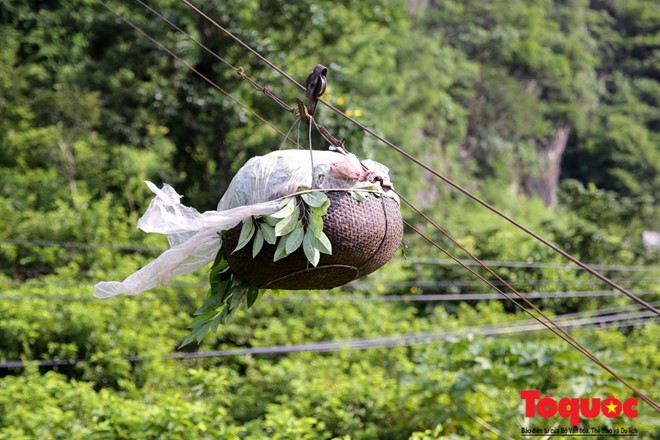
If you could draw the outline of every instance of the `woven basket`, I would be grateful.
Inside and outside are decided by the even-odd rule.
[[[256,258],[252,258],[251,245],[247,246],[235,253],[231,253],[237,246],[241,225],[231,229],[225,239],[228,263],[238,277],[262,288],[293,290],[326,289],[337,287],[373,272],[388,262],[400,246],[403,234],[403,226],[399,203],[391,197],[378,197],[370,194],[365,201],[359,202],[346,191],[334,191],[327,194],[331,203],[327,214],[324,218],[324,231],[332,243],[332,255],[322,254],[317,268],[310,264],[304,254],[302,247],[292,254],[281,260],[273,262],[275,246],[266,244]]]

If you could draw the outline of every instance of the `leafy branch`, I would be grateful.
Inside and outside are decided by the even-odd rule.
[[[331,242],[323,231],[323,218],[327,213],[331,202],[325,193],[318,191],[314,191],[284,198],[280,204],[277,212],[267,216],[260,216],[245,221],[242,226],[235,252],[247,246],[253,238],[252,251],[253,258],[257,256],[263,247],[264,242],[276,246],[273,261],[278,261],[294,253],[302,246],[304,254],[309,262],[316,268],[320,260],[320,254],[332,254]]]
[[[332,248],[330,241],[323,231],[323,218],[328,212],[330,201],[325,193],[316,191],[284,198],[280,204],[278,211],[268,216],[259,216],[245,220],[241,228],[237,245],[233,252],[243,249],[252,241],[252,258],[257,256],[265,243],[276,245],[273,261],[275,262],[286,257],[302,247],[309,262],[315,267],[319,262],[321,253],[331,254]],[[209,275],[210,287],[202,306],[194,312],[194,317],[189,327],[191,333],[181,342],[181,347],[195,341],[199,344],[209,332],[215,333],[219,324],[228,322],[245,298],[249,309],[266,291],[242,280],[233,273],[226,258],[225,249],[221,247],[215,259]]]
[[[205,298],[205,303],[194,312],[194,318],[188,328],[191,329],[191,333],[182,341],[180,348],[194,341],[200,343],[209,332],[215,333],[220,323],[226,323],[234,314],[245,297],[249,309],[263,294],[265,290],[239,279],[231,270],[225,256],[225,250],[221,247],[215,259],[209,275],[210,287]]]

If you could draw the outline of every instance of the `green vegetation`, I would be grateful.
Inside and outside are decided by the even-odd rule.
[[[238,307],[232,320],[200,344],[184,347],[191,352],[253,348],[434,332],[434,341],[416,346],[281,354],[232,355],[180,360],[161,357],[176,352],[208,290],[208,269],[138,296],[96,300],[91,295],[95,281],[120,280],[150,261],[167,245],[166,238],[143,233],[134,227],[152,197],[143,180],[171,183],[198,211],[213,209],[232,177],[248,158],[280,147],[282,138],[92,0],[0,2],[0,342],[0,362],[24,360],[27,367],[0,369],[0,439],[100,438],[399,439],[519,438],[521,426],[569,426],[565,420],[525,419],[520,389],[538,389],[557,397],[630,397],[630,390],[548,331],[487,336],[479,333],[483,325],[501,326],[528,318],[508,302],[478,301],[424,303],[373,300],[376,295],[491,293],[487,287],[456,265],[419,264],[412,259],[445,257],[413,234],[404,236],[408,261],[396,259],[362,283],[329,292],[266,293],[252,308]],[[660,116],[659,53],[660,6],[653,0],[488,1],[456,0],[356,2],[216,0],[202,3],[206,12],[301,82],[318,62],[329,67],[327,100],[589,264],[658,265],[658,254],[642,247],[641,230],[658,230]],[[321,105],[317,117],[358,156],[388,164],[394,186],[479,257],[487,260],[564,263],[560,257],[443,184]],[[107,2],[285,132],[295,120],[216,59],[135,2]],[[574,330],[574,336],[629,381],[658,401],[659,364],[658,323],[635,327]],[[161,0],[151,5],[213,50],[290,103],[303,94],[179,1]],[[497,272],[526,291],[550,292],[606,289],[581,271],[535,267],[500,267]],[[555,315],[632,305],[624,295],[535,299],[540,308]],[[655,438],[660,430],[658,414],[641,401],[637,419],[582,419],[585,426],[635,426],[643,438]],[[653,291],[645,300],[658,300],[657,272],[609,270],[603,272],[635,291]],[[466,258],[435,230],[404,207],[404,217],[461,258]],[[83,364],[41,367],[29,361],[87,359]],[[325,145],[315,133],[314,145]]]
[[[252,258],[256,257],[263,248],[264,242],[276,246],[272,261],[275,262],[287,257],[302,247],[308,263],[316,267],[320,260],[320,253],[332,254],[332,246],[330,240],[323,231],[323,218],[328,212],[331,201],[323,191],[311,191],[306,187],[302,193],[283,198],[280,203],[277,211],[270,215],[262,215],[251,217],[242,223],[236,247],[228,248],[226,243],[227,231],[222,231],[223,242],[210,269],[209,276],[210,288],[203,305],[194,313],[194,318],[189,326],[191,333],[183,341],[180,348],[194,341],[199,344],[209,332],[215,333],[220,324],[226,324],[244,302],[249,309],[267,290],[240,278],[232,269],[226,257],[229,250],[233,253],[243,248],[252,242],[251,251]],[[354,197],[361,197],[365,201],[364,190],[351,191]]]

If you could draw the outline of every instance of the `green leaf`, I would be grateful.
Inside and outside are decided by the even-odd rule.
[[[286,252],[286,244],[288,237],[289,236],[280,238],[279,242],[276,248],[273,259],[273,262],[279,261],[279,260],[284,258],[288,255]]]
[[[216,314],[217,313],[215,309],[200,314],[194,318],[191,322],[189,326],[190,329],[194,329],[199,327],[205,323],[213,319],[213,318]]]
[[[308,229],[311,229],[315,237],[318,237],[321,233],[323,229],[323,220],[321,215],[316,213],[313,208],[307,219],[308,223]]]
[[[349,191],[350,195],[359,202],[362,202],[366,200],[368,195],[369,194],[364,191],[354,190],[353,191]]]
[[[280,210],[269,216],[276,218],[285,218],[290,216],[296,206],[296,201],[295,197],[290,197],[284,199],[280,205],[281,207],[284,202],[288,200],[283,206]]]
[[[264,216],[263,218],[266,224],[272,227],[274,227],[280,220],[280,219],[272,217],[273,216]]]
[[[221,247],[216,256],[212,267],[209,274],[209,279],[211,287],[207,293],[203,304],[194,313],[194,317],[189,326],[192,331],[184,340],[181,345],[182,347],[194,341],[201,342],[202,340],[209,331],[215,332],[222,319],[227,314],[223,311],[219,313],[218,310],[227,299],[231,298],[235,279],[231,270],[225,257],[225,250]]]
[[[219,302],[220,304],[224,303],[231,295],[233,291],[234,287],[234,283],[235,279],[233,275],[228,278],[221,284],[218,287],[219,293],[220,291]]]
[[[286,246],[286,250],[287,254],[291,254],[297,250],[301,245],[303,240],[304,232],[304,228],[302,222],[298,221],[294,230],[288,235]]]
[[[233,274],[225,258],[225,250],[221,247],[217,255],[209,275],[210,289],[207,294],[205,303],[194,313],[197,315],[203,313],[210,309],[219,307],[224,301],[227,294],[229,293]]]
[[[207,301],[217,297],[217,302],[216,306],[221,303],[220,299],[225,291],[231,277],[231,274],[227,272],[223,272],[218,274],[214,277],[210,279],[210,285],[211,287]]]
[[[238,241],[237,247],[233,250],[232,254],[236,252],[246,246],[249,242],[254,234],[255,230],[254,223],[251,218],[244,221],[241,230]]]
[[[223,247],[221,247],[216,255],[215,259],[209,274],[209,280],[213,285],[214,280],[216,280],[225,272],[229,269],[229,265],[225,257],[225,251]]]
[[[230,300],[227,305],[229,312],[226,319],[229,319],[233,315],[240,305],[242,300],[246,295],[248,288],[240,288],[231,296]]]
[[[293,212],[287,217],[282,219],[275,227],[275,232],[276,236],[284,236],[288,234],[293,231],[296,226],[299,218],[300,212],[299,208],[295,205]]]
[[[313,192],[300,194],[303,200],[308,206],[313,207],[321,207],[325,202],[328,198],[325,193],[318,191]]]
[[[197,343],[200,343],[209,331],[213,322],[208,322],[203,325],[193,330],[182,342],[179,348],[183,347],[189,344],[194,341],[197,341]]]
[[[330,206],[330,202],[331,203],[329,198],[326,198],[326,201],[318,208],[313,208],[315,212],[319,213],[322,216],[326,215]]]
[[[292,200],[296,197],[293,196],[289,196],[291,197],[284,197],[281,201],[278,206],[278,209],[281,209],[288,204]]]
[[[261,295],[260,294],[260,290],[257,286],[253,285],[250,285],[247,290],[247,307],[249,308],[258,300]]]
[[[261,231],[261,228],[257,228],[252,248],[252,255],[254,259],[257,255],[258,255],[262,248],[264,243],[264,237]]]
[[[191,332],[182,342],[179,346],[178,349],[180,349],[186,346],[195,340],[196,336],[195,334]]]
[[[276,243],[276,239],[277,239],[275,232],[274,226],[265,223],[261,223],[260,222],[259,227],[264,239],[268,244],[273,245]]]
[[[320,254],[319,250],[314,247],[313,242],[315,238],[313,232],[308,228],[304,235],[303,242],[303,250],[309,262],[315,267],[318,265],[320,258]]]
[[[221,303],[220,299],[224,291],[225,287],[226,280],[219,278],[211,281],[211,287],[207,293],[204,304],[198,309],[194,313],[195,316],[202,314],[208,311],[218,307]]]
[[[211,282],[210,298],[208,300],[209,305],[215,307],[219,307],[226,299],[228,295],[230,295],[233,282],[233,274],[229,271],[220,275],[222,276]]]
[[[267,289],[258,289],[258,293],[257,300],[261,299],[264,294],[265,293]]]
[[[330,241],[324,232],[320,233],[319,237],[314,237],[313,245],[317,249],[322,253],[330,255],[332,254],[332,247]]]
[[[219,324],[223,322],[223,316],[225,316],[221,313],[218,313],[213,320],[211,324],[210,331],[210,332],[215,333],[217,332],[217,327],[218,329]]]

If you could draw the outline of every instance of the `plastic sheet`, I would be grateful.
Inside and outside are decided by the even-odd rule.
[[[362,187],[373,187],[375,179],[389,184],[388,168],[374,161],[363,161],[366,171],[355,156],[329,151],[313,151],[297,150],[283,150],[250,159],[236,174],[218,205],[218,210],[201,213],[181,203],[181,197],[172,186],[166,184],[160,189],[150,181],[146,183],[155,196],[144,215],[139,219],[138,226],[143,232],[166,234],[171,247],[157,258],[121,282],[114,281],[97,283],[94,288],[94,297],[106,298],[121,294],[135,295],[160,285],[167,285],[172,278],[197,270],[213,261],[222,244],[219,232],[230,229],[252,216],[267,215],[275,212],[281,198],[297,192],[301,187],[324,189],[358,189]]]

